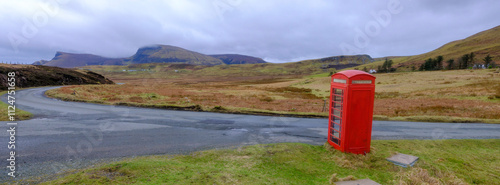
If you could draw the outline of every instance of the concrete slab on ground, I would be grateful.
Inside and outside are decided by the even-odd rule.
[[[370,179],[359,179],[361,180],[347,181],[335,182],[336,185],[380,185],[380,184]]]
[[[410,167],[414,165],[419,158],[415,156],[404,154],[399,153],[399,154],[394,155],[388,158],[385,158],[389,161],[397,165],[404,167]]]

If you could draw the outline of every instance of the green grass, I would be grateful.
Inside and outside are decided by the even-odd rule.
[[[147,156],[132,158],[98,167],[80,170],[43,184],[328,184],[330,180],[335,180],[350,176],[356,179],[369,178],[381,184],[465,184],[500,184],[499,178],[500,170],[500,140],[394,140],[390,141],[378,140],[372,141],[372,152],[365,156],[344,153],[334,150],[328,145],[320,146],[292,143],[246,146],[233,149],[211,150],[192,153],[188,155],[181,155]],[[418,156],[419,160],[413,168],[402,168],[386,161],[386,158],[397,152]]]
[[[8,110],[8,106],[10,106],[2,101],[0,101],[0,121],[9,121]],[[15,116],[16,120],[23,120],[30,119],[32,116],[32,114],[26,111],[16,108],[16,114]],[[2,91],[1,93],[0,91],[0,96],[1,96],[6,93],[6,91]]]

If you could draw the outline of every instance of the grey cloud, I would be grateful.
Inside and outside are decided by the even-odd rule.
[[[495,8],[500,7],[500,2],[495,0],[475,1],[470,0],[422,1],[401,0],[399,5],[403,8],[400,13],[392,14],[390,22],[384,26],[380,25],[377,33],[368,37],[369,43],[363,47],[357,47],[355,41],[359,34],[356,30],[365,31],[366,26],[375,23],[379,24],[372,14],[387,11],[388,3],[396,0],[376,1],[336,1],[320,0],[302,1],[298,0],[290,1],[208,0],[204,1],[184,0],[160,1],[97,1],[69,1],[59,4],[59,12],[53,16],[49,15],[47,23],[39,28],[35,36],[26,39],[27,43],[19,44],[18,52],[14,51],[8,36],[14,34],[23,36],[22,30],[25,25],[25,20],[32,21],[34,16],[44,12],[39,4],[46,2],[58,2],[55,0],[31,0],[24,3],[7,1],[0,2],[0,20],[3,26],[0,32],[0,60],[30,63],[36,60],[52,58],[57,50],[80,53],[89,53],[112,57],[124,57],[132,55],[138,47],[153,44],[169,44],[208,54],[237,53],[256,56],[267,59],[272,62],[290,62],[302,59],[323,57],[346,54],[341,50],[340,44],[344,43],[355,47],[358,53],[369,54],[375,57],[420,54],[434,49],[450,41],[461,39],[478,32],[499,25],[500,12]]]

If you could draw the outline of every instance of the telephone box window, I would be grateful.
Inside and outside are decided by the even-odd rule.
[[[340,145],[340,140],[332,136],[331,137],[331,141],[337,144],[338,145]]]
[[[333,82],[337,83],[341,83],[346,84],[346,80],[340,79],[333,79]]]
[[[338,137],[336,138],[340,138],[340,133],[339,132],[334,130],[333,136]]]
[[[340,96],[335,96],[334,99],[334,101],[341,103],[342,103],[342,99],[344,99]]]
[[[370,84],[373,82],[370,80],[354,80],[353,79],[352,84]]]
[[[341,103],[333,102],[333,106],[335,109],[342,110],[342,104]]]
[[[334,116],[339,117],[341,117],[341,111],[335,110],[334,108]]]
[[[332,119],[332,121],[340,125],[341,123],[342,125],[342,122],[340,118],[338,117],[333,116]]]
[[[335,89],[334,93],[335,91],[335,95],[341,95],[339,96],[343,95],[343,90],[341,89]]]
[[[342,117],[343,106],[344,96],[344,89],[334,88],[332,88],[332,108],[330,111],[330,130],[331,142],[340,146],[341,131]],[[341,82],[346,83],[346,80],[336,79],[334,79],[334,82],[343,83]]]
[[[333,125],[332,123],[332,128],[338,131],[340,131],[341,130],[340,125],[334,123]]]

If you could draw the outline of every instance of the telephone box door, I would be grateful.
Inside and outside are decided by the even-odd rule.
[[[337,87],[336,88],[332,88],[332,101],[330,102],[331,106],[330,119],[329,124],[330,122],[330,129],[329,127],[330,136],[329,140],[339,146],[341,145],[342,141],[341,142],[342,124],[343,111],[344,99],[345,99],[344,95],[345,89]]]

